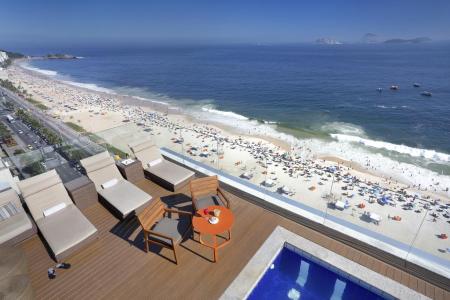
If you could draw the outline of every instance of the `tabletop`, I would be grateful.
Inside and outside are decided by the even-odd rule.
[[[234,216],[232,212],[228,208],[221,206],[209,206],[207,208],[209,212],[206,216],[203,209],[197,211],[193,218],[192,223],[195,230],[201,233],[216,235],[224,232],[231,229],[234,222]],[[217,224],[213,224],[209,223],[208,218],[214,216],[213,209],[219,209],[220,211],[219,221]]]

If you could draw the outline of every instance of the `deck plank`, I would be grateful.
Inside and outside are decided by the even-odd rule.
[[[47,277],[47,269],[55,265],[38,235],[18,245],[24,250],[29,262],[29,274],[37,299],[108,299],[189,298],[206,298],[213,299],[219,297],[247,263],[275,228],[279,225],[316,243],[380,273],[388,276],[422,293],[445,299],[449,292],[438,290],[433,286],[398,270],[353,248],[251,203],[227,192],[235,218],[230,244],[219,250],[219,261],[212,264],[212,250],[201,245],[194,240],[188,239],[179,248],[179,264],[176,265],[169,260],[173,258],[171,251],[166,249],[161,250],[155,249],[149,253],[145,252],[140,229],[136,220],[119,221],[102,204],[98,203],[82,211],[97,228],[99,232],[99,239],[67,259],[72,265],[71,270],[57,270],[57,278],[51,281]],[[172,193],[145,179],[136,185],[155,197],[162,197],[162,200],[172,206],[179,207],[185,205],[190,196],[186,187],[178,193]]]

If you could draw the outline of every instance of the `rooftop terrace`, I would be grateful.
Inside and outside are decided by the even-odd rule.
[[[219,251],[219,261],[212,263],[212,250],[191,239],[186,240],[179,249],[178,266],[169,260],[173,258],[171,250],[151,248],[151,253],[145,253],[141,230],[135,218],[123,221],[116,219],[105,207],[98,203],[82,211],[99,231],[99,239],[65,260],[73,265],[70,270],[59,270],[56,279],[48,280],[46,271],[55,264],[38,235],[18,245],[24,250],[28,259],[31,282],[37,299],[122,299],[131,297],[135,299],[151,298],[203,298],[214,299],[220,297],[233,280],[240,272],[277,225],[281,226],[339,254],[434,299],[450,299],[449,292],[383,262],[351,247],[254,204],[227,191],[235,218],[231,243]],[[187,187],[176,193],[170,192],[148,180],[142,180],[136,184],[154,197],[160,197],[168,206],[185,207],[191,205],[189,194]]]

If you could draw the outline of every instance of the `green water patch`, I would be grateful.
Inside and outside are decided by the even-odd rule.
[[[303,127],[299,127],[291,123],[280,123],[276,126],[277,131],[287,134],[291,135],[299,139],[318,139],[330,141],[332,140],[329,134],[326,132],[321,131],[310,128]]]

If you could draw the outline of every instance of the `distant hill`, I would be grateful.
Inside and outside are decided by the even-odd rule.
[[[426,37],[416,37],[418,38],[408,39],[403,39],[399,38],[386,40],[384,43],[389,44],[399,44],[412,43],[416,44],[417,43],[421,43],[430,42],[431,40],[430,38]]]
[[[333,45],[338,45],[343,44],[343,43],[337,40],[330,38],[320,38],[316,40],[316,44]]]
[[[0,66],[1,68],[5,68],[9,66],[11,64],[12,60],[25,57],[24,55],[20,53],[12,52],[0,49]]]
[[[77,59],[77,57],[72,55],[66,54],[61,54],[58,53],[54,54],[47,54],[45,57],[45,58],[50,59]]]

